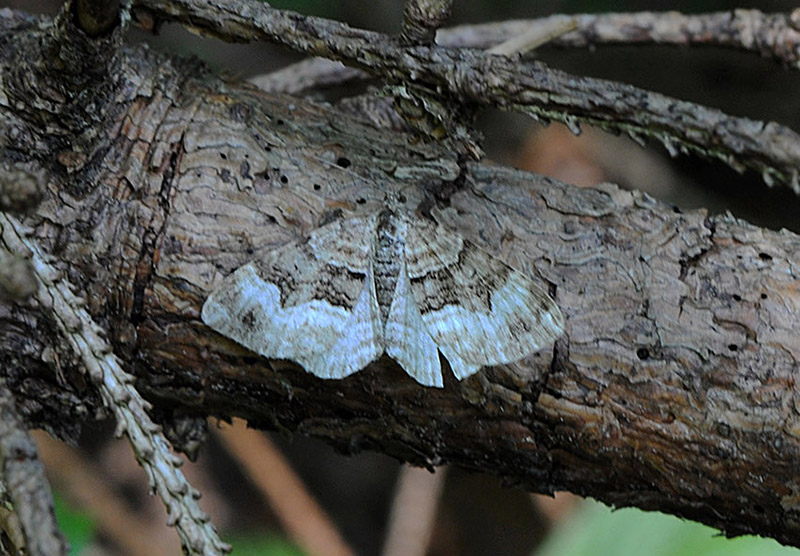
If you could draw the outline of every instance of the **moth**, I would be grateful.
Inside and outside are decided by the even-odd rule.
[[[344,217],[311,231],[307,237],[272,250],[260,260],[249,262],[232,273],[205,301],[201,315],[203,322],[216,331],[267,358],[293,360],[321,379],[343,378],[366,367],[385,352],[421,385],[443,387],[443,379],[438,351],[442,353],[459,381],[473,374],[484,366],[513,362],[553,342],[563,332],[564,318],[554,301],[530,279],[452,231],[425,218],[387,204],[381,210],[366,216]]]

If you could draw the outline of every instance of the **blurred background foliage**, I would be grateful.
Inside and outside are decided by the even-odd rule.
[[[599,503],[586,501],[565,521],[557,525],[539,548],[534,552],[534,556],[640,556],[644,554],[651,556],[796,556],[800,551],[794,548],[782,546],[775,541],[748,536],[731,539],[724,538],[714,529],[657,512],[645,512],[635,509],[625,509],[614,511]]]
[[[524,555],[549,556],[647,556],[764,556],[800,554],[800,550],[783,547],[771,540],[748,537],[728,541],[709,528],[662,514],[628,509],[614,512],[599,504],[560,494],[555,499],[502,488],[497,479],[450,468],[440,496],[430,492],[438,503],[427,555],[432,556]],[[578,138],[557,123],[545,128],[522,116],[489,110],[479,119],[489,156],[497,161],[546,174],[581,186],[609,180],[642,191],[685,209],[705,207],[712,213],[728,211],[762,226],[800,231],[798,199],[783,188],[768,189],[754,173],[740,175],[721,164],[684,156],[671,160],[657,144],[644,149],[628,140],[586,128]],[[573,73],[621,81],[758,120],[773,120],[800,131],[800,73],[756,56],[716,48],[616,47],[571,50],[543,47],[536,55],[553,67]],[[110,424],[87,426],[80,451],[58,445],[41,434],[37,436],[51,477],[58,491],[58,518],[73,547],[73,554],[110,555],[135,554],[138,540],[154,543],[156,554],[180,554],[174,532],[165,528],[163,507],[147,493],[144,478],[125,442],[113,440]],[[380,454],[339,455],[326,445],[310,439],[271,435],[273,442],[356,553],[364,555],[381,554],[400,465]],[[212,422],[213,433],[198,462],[184,466],[191,482],[204,493],[203,504],[239,555],[293,555],[302,553],[282,530],[282,518],[236,456],[220,440],[227,430]],[[747,8],[787,13],[798,6],[788,1],[733,2],[725,0],[598,0],[592,1],[456,0],[451,24],[481,23],[562,13],[675,10],[690,13]],[[178,26],[166,25],[156,37],[135,29],[130,40],[148,42],[158,49],[199,57],[230,80],[243,80],[301,59],[295,54],[269,44],[229,45],[191,35]],[[277,0],[271,5],[344,21],[351,25],[389,33],[399,32],[403,3],[398,0]],[[54,15],[61,0],[0,0],[0,6]],[[113,496],[123,500],[131,515],[111,508]],[[126,531],[135,537],[127,544],[124,538]],[[83,472],[91,481],[79,480]]]

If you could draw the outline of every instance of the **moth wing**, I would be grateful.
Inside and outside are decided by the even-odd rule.
[[[420,218],[414,218],[408,223],[405,252],[407,269],[413,295],[419,307],[422,319],[435,343],[448,360],[455,375],[462,379],[476,372],[483,366],[513,362],[553,342],[563,331],[563,316],[554,301],[529,278],[478,248],[457,234]]]
[[[371,266],[371,242],[375,223],[373,218],[355,218],[337,221],[312,231],[305,240],[291,243],[269,252],[263,259],[246,264],[231,275],[207,298],[201,313],[203,322],[218,332],[267,358],[286,359],[297,362],[310,372],[322,378],[342,378],[360,370],[379,357],[383,350],[380,318]]]
[[[385,339],[387,353],[400,364],[403,369],[419,383],[428,386],[443,387],[443,382],[437,348],[421,316],[419,308],[410,288],[410,283],[405,266],[402,262],[386,324]]]

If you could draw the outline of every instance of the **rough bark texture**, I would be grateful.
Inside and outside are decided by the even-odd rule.
[[[790,67],[797,69],[800,58],[800,11],[796,10],[790,13],[766,13],[751,9],[737,9],[729,11],[694,14],[683,14],[676,11],[664,12],[609,13],[570,15],[557,15],[531,20],[520,20],[462,26],[440,31],[437,35],[437,43],[447,46],[471,46],[477,48],[486,48],[527,31],[534,26],[544,26],[569,17],[576,20],[577,29],[554,39],[551,43],[563,47],[588,47],[612,44],[664,44],[686,46],[708,45],[752,52],[781,61]]]
[[[84,297],[95,320],[105,326],[118,354],[140,378],[139,387],[167,413],[245,417],[254,426],[284,429],[323,438],[347,453],[372,448],[421,465],[451,463],[494,474],[535,491],[569,490],[614,504],[667,511],[718,527],[730,534],[757,532],[800,547],[800,395],[797,390],[800,238],[792,233],[762,230],[727,216],[713,217],[702,211],[683,213],[641,194],[615,188],[578,189],[535,175],[488,164],[465,164],[439,147],[402,134],[375,129],[320,105],[260,92],[245,84],[223,82],[198,66],[137,49],[122,55],[115,99],[96,128],[106,137],[89,153],[75,152],[58,140],[48,141],[36,118],[10,103],[6,92],[18,87],[19,41],[32,34],[31,22],[8,20],[0,50],[2,154],[5,159],[40,161],[49,171],[47,198],[26,223]],[[420,387],[387,358],[345,380],[323,382],[290,363],[265,361],[208,329],[199,319],[199,309],[210,290],[233,269],[354,206],[380,202],[388,190],[405,192],[408,202],[514,266],[546,281],[566,317],[566,333],[555,346],[514,365],[487,369],[460,383],[448,375],[443,390]],[[46,309],[23,305],[0,305],[0,362],[19,408],[30,422],[69,436],[98,405],[54,331]]]
[[[458,50],[434,47],[403,48],[394,37],[353,28],[345,24],[274,9],[263,3],[254,3],[248,0],[230,0],[223,4],[192,0],[136,0],[133,5],[149,17],[176,21],[191,25],[200,32],[233,41],[268,40],[310,55],[328,57],[362,69],[375,76],[397,83],[420,84],[446,98],[450,95],[458,104],[490,106],[527,113],[536,118],[559,121],[576,130],[582,121],[609,131],[628,134],[634,139],[651,138],[659,140],[671,154],[684,152],[722,161],[738,170],[752,169],[760,173],[768,184],[786,184],[800,195],[800,138],[794,131],[773,122],[767,123],[729,116],[718,110],[679,100],[621,83],[568,74],[539,63],[467,49]]]
[[[63,535],[56,524],[53,497],[46,478],[43,465],[38,456],[35,442],[25,429],[21,418],[17,413],[13,397],[7,389],[4,381],[0,378],[0,464],[2,475],[6,480],[2,487],[7,488],[9,492],[3,492],[12,502],[18,517],[18,526],[24,533],[24,537],[33,541],[26,544],[22,538],[19,542],[12,534],[8,542],[4,538],[8,530],[4,527],[1,544],[3,553],[26,554],[33,556],[64,556],[68,554],[68,547]]]

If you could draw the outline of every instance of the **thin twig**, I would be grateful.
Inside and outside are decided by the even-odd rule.
[[[341,23],[274,9],[253,0],[233,0],[223,3],[200,3],[195,0],[137,0],[136,7],[152,10],[157,17],[186,22],[206,33],[230,40],[268,40],[310,55],[329,57],[357,67],[392,82],[420,84],[469,104],[492,106],[526,113],[537,119],[561,121],[577,133],[579,122],[586,122],[611,132],[628,134],[637,141],[650,138],[660,141],[672,156],[689,152],[708,158],[720,160],[737,170],[751,169],[759,172],[767,185],[784,184],[800,194],[800,136],[785,126],[729,116],[720,111],[611,81],[576,76],[549,68],[540,63],[493,55],[478,50],[431,47],[402,48],[393,37],[350,27]]]
[[[795,69],[800,69],[800,12],[767,14],[757,10],[736,10],[703,14],[682,14],[678,12],[652,12],[566,15],[555,15],[540,19],[518,20],[484,24],[456,26],[439,30],[436,42],[442,46],[455,47],[488,48],[534,28],[571,17],[578,23],[576,29],[551,41],[554,46],[576,48],[607,45],[634,44],[652,44],[686,46],[713,46],[740,50],[775,59]]]
[[[426,469],[407,465],[402,467],[398,476],[396,491],[391,511],[387,536],[383,551],[383,556],[424,556],[427,552],[435,523],[436,511],[445,480],[447,467],[439,467],[434,474]]]
[[[487,52],[491,54],[508,56],[516,54],[525,54],[577,28],[577,20],[574,18],[556,19],[550,21],[550,25],[533,26],[525,31],[507,40],[488,49]]]
[[[7,387],[4,379],[0,379],[0,464],[2,465],[0,481],[7,487],[25,537],[26,553],[32,556],[51,556],[66,555],[68,551],[67,544],[55,520],[53,497],[33,440],[28,433],[20,416],[17,412],[13,397]]]
[[[89,514],[100,531],[127,554],[155,555],[168,553],[164,540],[147,533],[153,529],[149,523],[131,510],[118,495],[110,481],[101,479],[105,476],[96,463],[87,459],[77,450],[44,434],[35,433],[43,461],[47,466],[47,470],[57,488],[64,493],[65,497]]]
[[[556,492],[551,495],[539,494],[530,494],[531,502],[539,514],[545,518],[552,526],[557,524],[570,514],[583,499],[578,496],[568,492]]]
[[[355,553],[339,534],[331,520],[308,492],[301,480],[295,473],[280,452],[264,434],[258,431],[248,431],[243,421],[235,419],[233,427],[225,427],[216,435],[242,465],[247,474],[275,511],[286,531],[309,556],[351,556]]]
[[[186,480],[178,468],[183,461],[171,453],[168,442],[159,428],[147,414],[148,404],[133,386],[133,377],[124,371],[102,331],[84,307],[84,301],[73,294],[69,283],[49,263],[36,241],[26,238],[23,226],[14,217],[0,212],[3,248],[14,254],[23,255],[30,254],[39,288],[34,297],[41,306],[50,310],[53,318],[64,338],[83,362],[88,376],[98,389],[104,402],[113,412],[117,421],[117,435],[126,434],[153,490],[160,496],[168,511],[168,523],[176,527],[185,550],[193,554],[221,556],[231,548],[220,540],[208,517],[196,503],[200,495]]]
[[[274,93],[299,94],[305,91],[341,85],[351,80],[363,79],[369,76],[360,70],[346,66],[340,62],[334,61],[324,58],[310,58],[270,73],[252,77],[249,81],[263,90]]]
[[[403,23],[400,40],[404,45],[409,46],[415,45],[419,46],[432,44],[438,28],[446,22],[452,10],[453,0],[406,0],[404,8]]]
[[[740,10],[702,14],[682,14],[678,12],[653,12],[564,15],[554,15],[543,18],[463,25],[438,29],[435,42],[442,47],[489,49],[527,33],[541,34],[543,29],[548,29],[568,21],[574,21],[577,28],[551,39],[548,44],[564,48],[600,47],[606,45],[643,45],[650,44],[684,46],[713,46],[741,50],[777,60],[794,69],[800,69],[800,8],[788,15],[783,13],[766,14],[757,10]],[[320,80],[320,85],[328,87],[356,79],[372,78],[367,73],[327,59],[319,59],[310,67],[306,61],[279,70],[282,79],[290,78],[297,71],[302,70],[304,89],[316,88],[315,81]],[[300,90],[288,88],[284,92],[295,94]]]

